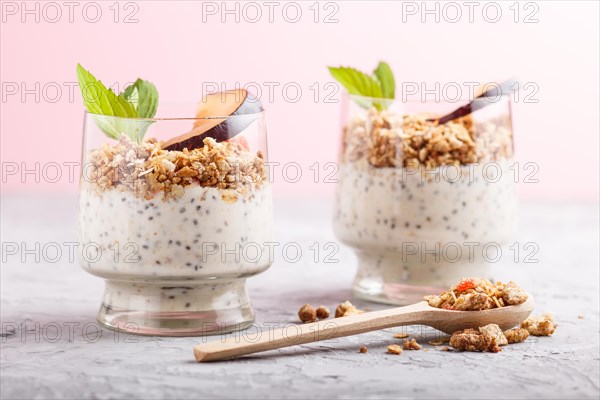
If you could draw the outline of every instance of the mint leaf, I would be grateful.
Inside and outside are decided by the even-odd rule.
[[[121,97],[116,95],[111,89],[107,89],[103,83],[95,78],[91,73],[78,64],[77,67],[77,75],[81,92],[84,99],[84,104],[90,113],[127,118],[134,118],[138,116],[137,112],[131,103],[129,103]]]
[[[378,98],[382,96],[381,88],[378,81],[369,75],[350,67],[329,67],[329,70],[332,76],[347,90],[349,94],[358,95],[366,97],[373,97]]]
[[[139,94],[137,88],[134,84],[127,86],[125,89],[119,96],[123,97],[126,101],[135,105],[137,103]]]
[[[158,93],[156,88],[152,83],[138,78],[134,84],[128,86],[121,95],[127,101],[134,104],[137,112],[140,118],[153,118],[156,112],[158,104]]]
[[[137,118],[151,118],[155,115],[158,103],[158,93],[154,85],[149,82],[138,79],[134,84],[127,87],[124,92],[117,96],[111,89],[107,88],[88,71],[78,64],[77,69],[77,75],[85,106],[90,113],[94,114],[94,119],[99,128],[109,137],[117,139],[123,133],[139,143],[143,138],[148,128],[153,122]]]
[[[395,84],[392,71],[386,63],[380,62],[373,75],[365,73],[353,68],[347,67],[328,67],[331,74],[348,92],[351,95],[356,95],[371,98],[367,99],[355,98],[354,100],[361,106],[365,108],[374,107],[380,111],[384,109],[389,105],[389,101],[382,101],[377,99],[393,99],[395,94]]]
[[[128,86],[119,96],[124,98],[128,102],[133,104],[140,118],[153,118],[156,112],[158,104],[158,93],[155,86],[151,83],[138,78],[133,84]],[[141,142],[147,130],[154,121],[144,121],[142,120],[138,122],[137,130],[130,137],[136,141]]]
[[[381,86],[383,98],[393,99],[395,96],[395,82],[392,70],[387,63],[381,61],[378,65],[374,72],[374,74],[377,78]]]

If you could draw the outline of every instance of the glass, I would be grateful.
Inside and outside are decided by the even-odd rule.
[[[517,208],[515,176],[512,169],[513,144],[510,101],[509,97],[490,98],[490,104],[459,120],[440,126],[427,122],[427,118],[444,115],[459,107],[457,103],[415,103],[350,96],[343,106],[342,120],[343,128],[339,175],[335,202],[334,231],[341,241],[354,249],[358,260],[358,270],[352,286],[353,293],[359,298],[379,302],[402,305],[421,301],[423,296],[446,289],[464,277],[474,276],[490,278],[493,274],[492,265],[499,249],[514,236]],[[388,109],[379,112],[369,104]]]
[[[83,250],[80,263],[86,271],[104,279],[106,285],[97,321],[106,327],[138,334],[170,336],[186,336],[216,334],[244,329],[252,324],[254,316],[246,288],[246,279],[266,270],[272,263],[267,246],[272,240],[272,206],[271,189],[265,165],[268,154],[264,112],[228,117],[184,118],[179,116],[196,114],[192,104],[189,108],[173,107],[170,118],[128,119],[85,114],[82,173],[80,183],[79,240]],[[221,143],[206,141],[202,149],[179,151],[160,150],[160,144],[205,123],[216,125],[220,132],[242,131],[231,139]],[[118,139],[109,138],[98,127],[108,125],[139,133],[147,129],[144,140],[139,144],[123,135]]]

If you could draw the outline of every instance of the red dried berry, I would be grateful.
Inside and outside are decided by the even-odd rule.
[[[476,284],[474,278],[464,278],[466,279],[462,279],[456,287],[456,290],[462,292],[475,288]]]

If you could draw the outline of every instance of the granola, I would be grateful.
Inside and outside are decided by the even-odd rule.
[[[366,346],[362,346],[361,348],[360,346],[359,352],[363,354],[367,353],[368,352],[368,348]]]
[[[529,332],[527,329],[519,328],[514,328],[504,332],[504,336],[506,337],[507,341],[509,344],[518,343],[524,342],[529,336]]]
[[[496,344],[500,346],[504,346],[508,344],[508,341],[503,332],[497,324],[489,324],[478,329],[482,335],[489,336],[494,338]]]
[[[512,134],[509,120],[501,118],[493,123],[475,124],[471,116],[465,117],[440,125],[435,121],[429,121],[434,115],[428,114],[400,115],[385,111],[378,111],[373,107],[367,114],[354,117],[344,129],[342,141],[342,161],[354,162],[365,159],[371,166],[378,168],[390,167],[394,168],[423,166],[429,169],[444,165],[460,165],[511,158],[512,154]]]
[[[443,337],[441,338],[428,341],[428,344],[435,346],[439,346],[449,342],[450,338],[448,337]]]
[[[548,336],[553,334],[557,326],[554,322],[553,314],[547,313],[540,316],[531,317],[527,319],[521,323],[520,327],[527,330],[531,335],[536,336]]]
[[[298,312],[298,315],[301,321],[305,323],[310,322],[314,322],[317,318],[317,313],[315,309],[310,304],[306,304],[302,306]]]
[[[165,199],[181,197],[185,186],[197,184],[203,187],[213,187],[224,190],[224,200],[235,202],[239,194],[245,193],[253,186],[257,186],[266,181],[266,167],[261,153],[254,154],[248,151],[242,142],[233,140],[219,143],[211,138],[204,139],[204,147],[191,150],[176,151],[164,150],[156,139],[151,138],[139,144],[122,134],[118,142],[105,145],[92,151],[89,157],[89,163],[86,167],[84,179],[98,192],[113,189],[132,192],[138,197],[149,199],[160,193]]]
[[[399,345],[393,344],[394,345],[389,345],[387,348],[387,352],[390,354],[398,355],[402,354],[402,349]]]
[[[474,329],[467,329],[458,331],[453,334],[450,340],[450,346],[461,351],[485,351],[497,353],[501,351],[496,339],[496,336],[488,334],[489,330],[484,327],[478,330]]]
[[[502,299],[504,304],[511,305],[517,305],[523,303],[527,298],[527,294],[514,282],[511,281],[502,287]]]
[[[402,346],[403,350],[419,350],[423,347],[415,341],[417,340],[413,338],[412,340],[404,339]]]
[[[395,333],[393,337],[396,338],[400,339],[404,339],[409,337],[409,335],[405,333],[397,333],[396,335]]]
[[[503,307],[509,305],[516,305],[521,304],[527,300],[527,295],[516,283],[512,282],[505,284],[501,282],[493,283],[486,279],[474,278],[465,278],[449,290],[439,295],[433,295],[425,296],[425,300],[433,307],[454,310],[464,311],[483,310]]]
[[[336,318],[341,317],[363,313],[364,311],[357,309],[353,304],[348,301],[344,301],[346,302],[342,303],[336,308],[335,315]]]
[[[316,315],[318,319],[325,319],[329,317],[330,315],[330,311],[327,307],[323,306],[319,306],[316,310]]]

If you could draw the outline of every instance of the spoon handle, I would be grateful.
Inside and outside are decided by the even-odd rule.
[[[440,125],[458,118],[463,117],[471,113],[488,105],[496,103],[488,98],[495,97],[509,94],[517,82],[516,80],[508,80],[496,85],[495,85],[478,96],[472,101],[467,104],[440,118],[439,118],[438,122]],[[517,84],[517,91],[519,86]]]
[[[404,307],[400,307],[365,313],[299,325],[289,325],[285,328],[270,330],[272,329],[261,330],[259,327],[258,332],[241,333],[229,338],[198,345],[194,347],[194,354],[197,361],[202,362],[219,360],[270,350],[296,345],[358,334],[396,326],[416,324],[422,321],[427,307],[425,301]]]

